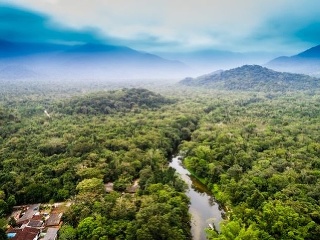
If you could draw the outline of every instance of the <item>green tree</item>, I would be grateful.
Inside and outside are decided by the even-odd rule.
[[[229,222],[223,223],[221,227],[221,232],[220,234],[212,230],[207,230],[207,234],[209,239],[212,240],[258,240],[260,239],[259,235],[259,231],[257,230],[251,225],[247,228],[242,225],[239,221],[231,221]]]
[[[276,200],[277,201],[271,201],[267,203],[263,206],[263,210],[260,217],[258,217],[259,221],[259,226],[267,233],[275,239],[298,239],[296,240],[304,239],[308,236],[308,232],[310,228],[314,227],[315,223],[310,219],[306,218],[305,216],[301,216],[291,207],[286,205],[280,201]]]
[[[0,218],[0,239],[7,240],[8,238],[6,232],[5,232],[7,228],[7,223],[6,219],[2,218]]]
[[[100,179],[94,178],[90,178],[92,179],[85,179],[78,183],[76,190],[78,191],[79,195],[95,197],[95,196],[103,194],[105,191],[103,181]]]
[[[59,240],[76,240],[77,238],[76,231],[72,226],[68,225],[64,225],[60,228],[59,233]]]

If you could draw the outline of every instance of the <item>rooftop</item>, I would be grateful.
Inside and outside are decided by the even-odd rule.
[[[46,233],[43,239],[41,240],[55,240],[57,236],[57,233],[59,229],[57,228],[48,228]]]
[[[27,210],[21,218],[17,220],[17,224],[22,223],[32,218],[34,215],[35,214],[39,211],[40,205],[41,204],[32,204],[34,205],[30,205]]]
[[[54,213],[50,214],[50,216],[46,221],[45,225],[48,226],[58,226],[60,223],[62,215],[62,213]]]
[[[39,236],[40,231],[39,229],[26,227],[27,228],[25,228],[21,231],[17,232],[13,238],[10,239],[12,240],[33,240],[35,239],[38,234]]]
[[[37,220],[30,220],[27,226],[28,227],[30,227],[39,228],[43,226],[43,221]]]

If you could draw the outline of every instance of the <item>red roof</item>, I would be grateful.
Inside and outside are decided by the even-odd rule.
[[[16,233],[22,231],[22,229],[18,228],[13,228],[11,225],[8,230],[7,228],[6,234],[7,233]]]
[[[28,207],[28,209],[21,218],[17,220],[17,224],[20,224],[25,223],[32,218],[35,214],[35,213],[39,211],[40,205],[41,204],[33,204]]]
[[[35,238],[39,233],[40,235],[40,230],[35,228],[33,228],[25,227],[22,231],[18,232],[11,240],[31,240],[35,239]]]
[[[30,227],[35,228],[39,228],[43,226],[43,221],[35,220],[30,220],[27,226]]]
[[[50,216],[46,221],[45,225],[48,226],[58,226],[60,223],[62,215],[62,213],[54,213],[50,214]]]
[[[42,220],[43,219],[43,215],[34,215],[32,218],[32,220]]]

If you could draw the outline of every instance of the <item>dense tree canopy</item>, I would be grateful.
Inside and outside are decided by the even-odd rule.
[[[190,230],[188,208],[188,200],[183,193],[185,184],[174,174],[174,170],[168,167],[168,156],[174,152],[181,140],[190,138],[190,134],[196,127],[198,117],[194,115],[186,108],[177,113],[173,113],[175,101],[144,89],[124,89],[110,92],[104,92],[66,99],[54,99],[44,108],[31,114],[24,112],[25,106],[15,103],[21,115],[19,120],[6,108],[1,112],[2,128],[8,133],[2,136],[0,158],[1,173],[0,210],[1,217],[7,215],[15,204],[61,201],[73,197],[74,203],[65,215],[66,226],[61,230],[61,239],[112,239],[116,238],[145,239],[149,236],[155,239],[161,227],[162,239],[190,239]],[[114,193],[106,193],[104,184],[114,182]],[[135,184],[139,184],[139,190],[135,193],[125,193]],[[154,221],[145,221],[150,215],[150,209],[154,209],[153,215]],[[86,111],[77,111],[86,107]]]
[[[320,140],[319,136],[320,98],[317,91],[276,93],[226,91],[194,88],[190,89],[178,86],[158,89],[162,95],[143,89],[126,89],[103,92],[83,93],[70,87],[58,94],[61,89],[42,85],[31,88],[15,88],[9,84],[7,89],[3,88],[0,97],[0,217],[0,234],[4,233],[5,219],[15,204],[61,201],[71,198],[74,202],[64,215],[64,224],[59,233],[59,239],[191,239],[188,209],[189,200],[184,193],[185,185],[168,165],[169,156],[179,149],[184,158],[184,165],[208,187],[216,198],[227,209],[227,217],[222,224],[220,233],[208,230],[208,239],[317,239],[320,234],[320,158]],[[115,191],[106,192],[106,184],[112,182]]]
[[[211,239],[252,239],[256,236],[260,239],[316,239],[320,235],[319,220],[319,195],[315,193],[319,188],[319,132],[318,123],[320,119],[319,96],[302,93],[295,93],[282,96],[263,94],[250,96],[246,99],[232,99],[214,100],[205,110],[205,114],[197,130],[193,132],[191,141],[183,143],[180,148],[185,154],[184,164],[197,176],[201,177],[220,202],[232,210],[229,214],[230,221],[225,223],[220,235]],[[246,233],[251,232],[248,238],[241,235]]]
[[[236,90],[262,92],[288,92],[300,90],[304,90],[319,89],[320,85],[320,79],[301,74],[297,74],[285,72],[279,72],[257,65],[244,65],[244,66],[224,71],[221,70],[195,78],[188,77],[180,82],[181,84],[189,86],[198,86],[209,88],[224,89],[233,91]]]

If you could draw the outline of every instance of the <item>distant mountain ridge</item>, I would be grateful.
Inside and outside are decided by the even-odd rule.
[[[72,45],[68,45],[44,43],[30,43],[12,42],[5,40],[0,40],[0,79],[9,76],[14,76],[15,71],[22,73],[21,69],[23,68],[25,72],[34,72],[27,76],[45,75],[49,76],[75,78],[111,78],[115,79],[120,78],[144,78],[159,77],[157,78],[172,76],[183,77],[188,71],[188,67],[181,62],[168,60],[153,54],[137,51],[125,46],[121,46],[91,43]],[[12,73],[8,72],[9,69]]]
[[[0,80],[3,79],[11,80],[18,79],[25,79],[34,78],[38,76],[38,74],[31,70],[21,65],[9,65],[2,68],[0,68]]]
[[[313,58],[320,59],[320,45],[318,45],[316,46],[311,48],[307,50],[296,55],[298,57],[309,58]]]
[[[192,77],[194,77],[213,70],[214,69],[228,69],[233,68],[247,64],[256,64],[260,65],[264,63],[275,56],[274,54],[265,52],[235,52],[228,50],[222,50],[212,49],[208,48],[208,49],[190,51],[182,52],[158,52],[159,56],[170,59],[176,59],[183,62],[190,66],[194,69]]]
[[[257,65],[244,65],[244,66],[224,71],[218,71],[195,78],[186,78],[179,83],[188,86],[207,87],[229,90],[260,91],[286,91],[307,90],[311,90],[316,88],[320,88],[320,79],[301,74],[296,74],[283,72],[279,72]]]
[[[293,56],[289,57],[284,56],[276,58],[267,63],[266,66],[275,70],[281,71],[285,71],[297,73],[302,73],[311,75],[316,76],[320,76],[320,45],[311,48],[304,51]]]
[[[7,57],[19,57],[28,55],[32,55],[42,53],[47,53],[63,51],[67,50],[71,46],[59,44],[41,43],[16,42],[12,42],[7,40],[4,40],[0,39],[0,59]]]

